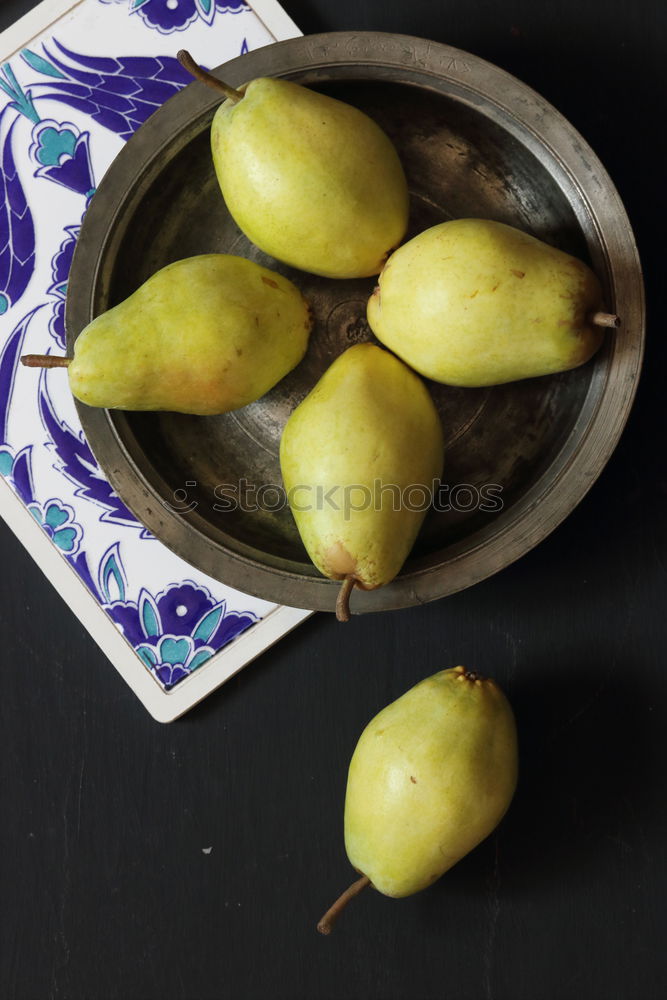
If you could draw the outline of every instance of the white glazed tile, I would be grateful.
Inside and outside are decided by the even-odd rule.
[[[128,136],[158,106],[189,79],[173,57],[186,44],[204,65],[215,66],[251,49],[298,31],[274,0],[260,0],[260,17],[242,2],[215,0],[83,0],[74,6],[61,0],[49,0],[41,5],[47,29],[37,34],[35,16],[26,19],[26,45],[22,48],[15,28],[0,37],[0,52],[13,53],[0,70],[0,152],[3,182],[0,194],[0,416],[0,511],[42,567],[155,717],[165,721],[175,718],[305,617],[307,613],[264,602],[218,583],[181,560],[143,530],[111,491],[85,443],[64,371],[23,369],[17,362],[21,353],[60,353],[64,345],[64,297],[71,253],[88,198]],[[44,558],[44,536],[60,559]]]

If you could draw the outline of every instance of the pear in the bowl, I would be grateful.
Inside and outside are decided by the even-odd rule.
[[[488,386],[572,369],[587,362],[602,344],[604,326],[618,326],[618,318],[603,311],[601,286],[594,272],[582,261],[506,224],[480,219],[457,219],[429,228],[399,248],[388,260],[367,306],[368,322],[377,338],[423,376],[458,387]]]
[[[162,268],[126,299],[93,319],[75,340],[73,359],[29,354],[21,359],[28,367],[67,367],[71,390],[79,400],[91,406],[129,410],[166,410],[202,415],[218,414],[239,408],[261,397],[299,363],[306,350],[311,326],[310,308],[295,285],[283,276],[246,259],[224,254],[206,254],[177,261]]]
[[[430,504],[443,464],[443,433],[438,413],[423,381],[394,356],[373,344],[358,344],[341,354],[287,421],[280,443],[280,463],[287,495],[300,534],[310,558],[323,575],[342,582],[337,611],[339,619],[347,620],[350,590],[355,587],[368,591],[388,584],[400,570],[411,549]]]
[[[199,68],[187,52],[179,52],[179,60],[197,78],[222,91],[227,98],[215,113],[211,128],[211,144],[214,167],[227,208],[240,229],[262,251],[283,262],[310,273],[332,278],[359,278],[378,274],[389,254],[403,239],[408,223],[408,191],[404,171],[393,143],[375,121],[353,106],[288,80],[265,77],[252,80],[240,90],[234,90]]]

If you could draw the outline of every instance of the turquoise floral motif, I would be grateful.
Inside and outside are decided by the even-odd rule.
[[[34,176],[44,177],[90,198],[95,190],[88,144],[90,136],[88,132],[81,132],[77,126],[69,122],[58,122],[51,119],[42,119],[35,106],[31,88],[22,88],[9,62],[5,63],[0,72],[0,88],[12,99],[7,106],[13,109],[33,123],[32,136],[33,141],[29,153],[38,166]],[[39,60],[39,72],[43,72],[52,64],[25,49],[23,56],[28,64],[35,69],[35,60]],[[61,77],[62,73],[58,71],[47,75]]]
[[[35,495],[32,471],[32,445],[26,446],[17,453],[7,443],[0,448],[0,473],[7,481],[26,506],[35,503]]]
[[[159,596],[157,600],[145,589],[140,595],[137,607],[142,630],[146,640],[134,647],[139,656],[165,687],[170,687],[205,663],[216,651],[208,643],[216,632],[225,613],[226,605],[224,601],[213,606],[204,589],[187,583],[170,588],[173,596],[170,601],[169,592]],[[184,627],[196,608],[203,612],[189,634],[178,634],[164,629],[170,617],[175,623],[181,616]],[[172,607],[175,598],[182,603]]]
[[[26,48],[22,50],[21,55],[22,59],[33,69],[41,74],[58,79],[66,79],[65,75],[49,61],[39,54],[32,51]]]
[[[57,547],[64,553],[68,555],[72,555],[77,551],[84,532],[81,527],[74,519],[74,512],[73,508],[59,500],[54,498],[42,505],[35,502],[29,505],[27,509],[41,526]]]
[[[32,131],[32,143],[28,153],[37,164],[36,177],[44,177],[85,196],[88,200],[95,191],[89,148],[90,133],[80,131],[74,123],[44,119],[35,124]]]
[[[14,456],[10,449],[6,447],[2,447],[0,450],[0,475],[6,478],[11,478],[14,462]]]
[[[33,135],[35,140],[31,153],[38,162],[43,165],[54,165],[60,163],[62,157],[72,157],[76,146],[77,137],[72,127],[67,127],[64,123],[59,129],[56,123],[42,122],[39,131],[36,129]]]
[[[35,499],[35,491],[32,470],[32,445],[27,446],[17,453],[6,443],[0,446],[0,473],[9,483],[21,499],[30,513],[57,547],[67,556],[73,556],[78,551],[83,535],[83,529],[75,520],[75,513],[72,507],[55,498],[49,500],[42,504]]]
[[[5,62],[0,71],[0,87],[10,99],[8,106],[36,124],[40,121],[40,116],[35,107],[30,89],[23,89],[17,79],[10,64]]]
[[[210,646],[202,646],[196,649],[194,640],[190,637],[181,637],[166,635],[161,638],[156,646],[147,644],[140,645],[136,651],[146,665],[166,687],[170,687],[205,663],[213,655],[214,651]]]
[[[83,567],[79,566],[78,570],[126,639],[135,649],[145,665],[167,690],[200,667],[226,644],[257,623],[259,619],[253,612],[228,610],[225,599],[217,602],[206,588],[189,580],[171,584],[155,596],[145,588],[140,591],[137,601],[126,600],[127,583],[118,542],[108,549],[99,566],[97,584],[82,572]],[[82,560],[80,555],[73,563]]]

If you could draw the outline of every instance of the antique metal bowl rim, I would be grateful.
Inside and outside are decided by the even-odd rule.
[[[510,564],[548,535],[577,505],[595,481],[614,450],[628,416],[636,390],[643,355],[644,305],[641,269],[632,231],[619,195],[595,154],[571,125],[539,95],[506,72],[469,53],[424,39],[376,32],[338,32],[295,38],[248,53],[224,65],[224,80],[236,87],[261,74],[303,79],[317,71],[345,67],[348,74],[432,87],[484,108],[527,145],[549,157],[563,187],[569,188],[573,210],[595,230],[606,261],[608,284],[623,323],[603,368],[598,361],[575,429],[542,476],[519,502],[486,529],[449,548],[444,562],[420,568],[407,566],[392,584],[373,592],[355,592],[353,610],[361,612],[417,605],[464,589]],[[262,562],[262,554],[241,545],[232,548],[206,536],[198,525],[198,516],[178,514],[165,507],[153,485],[149,484],[119,438],[109,413],[77,404],[82,425],[95,456],[121,498],[145,526],[190,564],[227,584],[270,601],[315,610],[332,610],[339,585],[323,578],[298,571],[298,564],[286,561],[279,567]],[[166,147],[182,147],[201,130],[202,119],[211,114],[219,98],[195,82],[167,102],[132,137],[109,168],[85,216],[74,257],[68,288],[66,320],[70,352],[77,335],[93,317],[103,258],[117,250],[122,234],[119,219],[129,203],[137,205],[150,180],[152,168]]]

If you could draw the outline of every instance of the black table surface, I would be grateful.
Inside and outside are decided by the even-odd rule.
[[[494,62],[541,92],[580,130],[604,162],[627,207],[642,253],[649,300],[648,352],[637,400],[623,439],[598,483],[564,524],[532,553],[481,585],[428,606],[353,620],[344,628],[323,613],[314,617],[180,721],[167,727],[154,723],[7,528],[1,526],[2,687],[0,693],[0,997],[24,1000],[179,1000],[279,998],[286,1000],[580,1000],[646,1000],[667,996],[665,751],[667,746],[667,556],[664,379],[667,357],[657,298],[658,269],[664,267],[664,65],[667,15],[658,0],[559,0],[448,0],[284,0],[284,6],[304,32],[362,29],[402,32],[452,44]],[[499,830],[428,891],[397,902],[368,890],[348,911],[331,938],[316,934],[316,918],[353,876],[342,843],[342,811],[347,765],[361,729],[378,710],[422,677],[459,661],[498,678],[515,705],[521,742],[521,777],[515,801]],[[0,29],[33,6],[28,0],[3,0]]]

